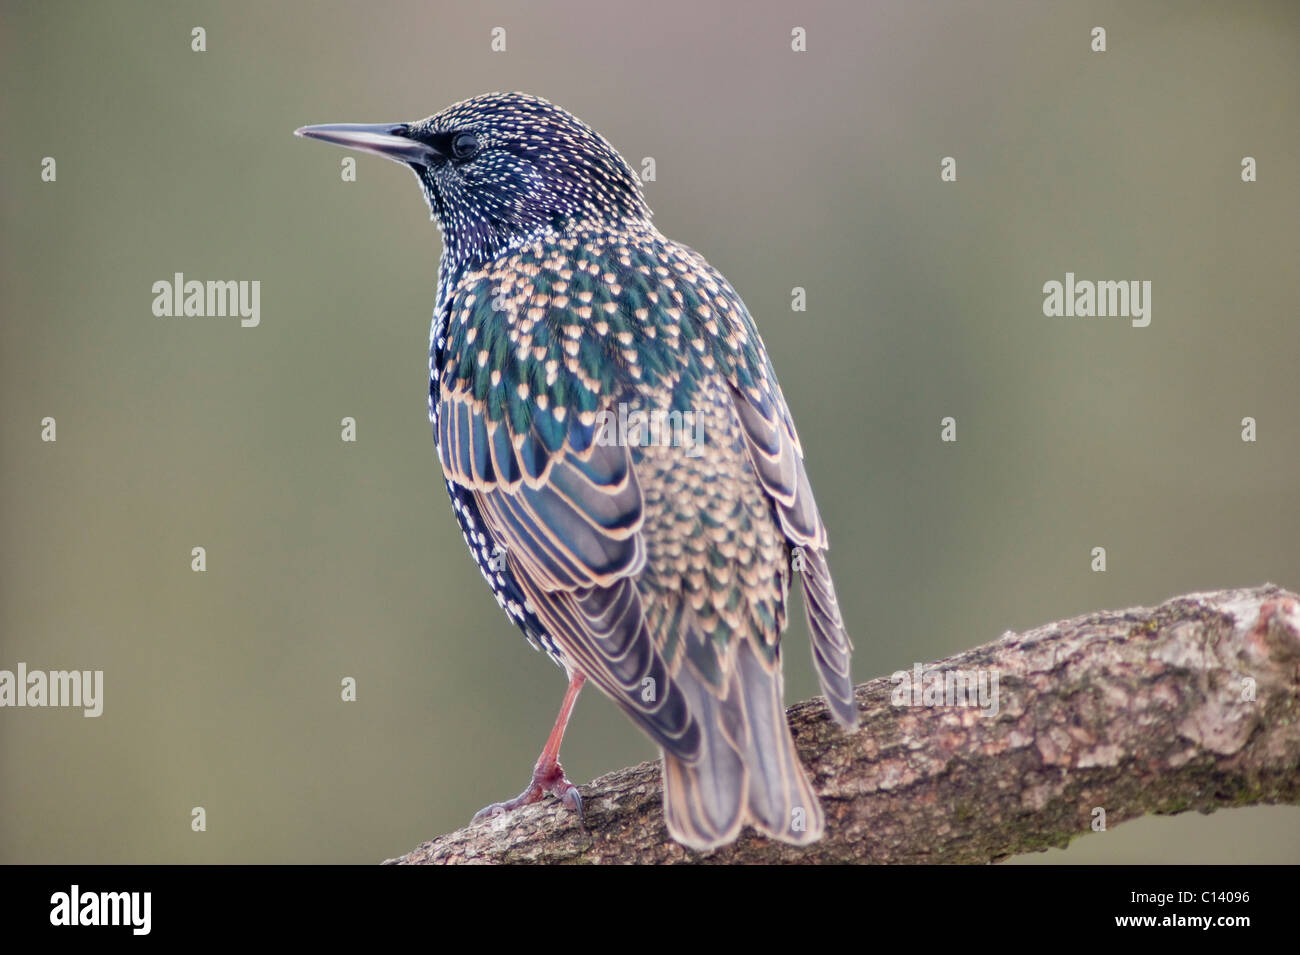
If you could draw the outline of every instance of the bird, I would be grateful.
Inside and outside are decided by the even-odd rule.
[[[632,719],[661,750],[664,818],[668,836],[692,850],[706,852],[734,841],[745,827],[797,847],[815,842],[825,833],[825,814],[797,752],[785,715],[780,644],[793,577],[802,583],[815,671],[833,719],[848,732],[859,726],[849,666],[852,651],[827,561],[828,534],[813,497],[795,424],[754,320],[733,286],[695,250],[665,237],[653,223],[640,178],[607,139],[571,113],[535,95],[513,92],[476,95],[413,123],[306,125],[295,134],[401,162],[413,171],[443,241],[429,346],[428,412],[441,469],[462,535],[498,603],[533,645],[560,666],[569,680],[560,711],[526,788],[515,798],[485,807],[474,819],[499,815],[553,796],[582,819],[582,797],[559,763],[560,745],[579,691],[589,680]]]

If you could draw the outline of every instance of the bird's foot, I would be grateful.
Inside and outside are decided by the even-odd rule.
[[[577,787],[567,779],[558,761],[548,766],[540,766],[535,769],[532,780],[527,788],[513,799],[489,805],[477,812],[473,818],[474,822],[506,813],[540,801],[548,794],[556,796],[565,807],[576,812],[580,826],[584,823],[582,798]]]

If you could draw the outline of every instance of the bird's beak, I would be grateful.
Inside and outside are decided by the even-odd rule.
[[[426,143],[410,138],[408,124],[328,124],[302,127],[294,131],[297,136],[317,139],[352,149],[372,153],[398,162],[428,165],[442,156],[438,151]]]

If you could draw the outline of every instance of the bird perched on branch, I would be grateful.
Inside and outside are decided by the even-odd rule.
[[[523,793],[478,814],[496,814],[538,801],[549,793],[581,813],[581,796],[560,767],[558,747],[583,681],[591,680],[657,743],[663,753],[665,823],[672,838],[701,851],[731,842],[745,824],[786,843],[807,844],[821,837],[825,820],[785,722],[779,645],[792,575],[802,579],[817,675],[831,711],[844,728],[858,725],[849,666],[851,649],[826,561],[827,533],[815,504],[794,424],[753,319],[732,286],[703,257],[655,229],[636,174],[605,139],[568,112],[532,95],[479,95],[412,124],[306,126],[296,133],[396,160],[412,169],[444,240],[430,342],[429,414],[446,483],[464,538],[498,601],[527,637],[563,667],[570,681],[557,722]]]

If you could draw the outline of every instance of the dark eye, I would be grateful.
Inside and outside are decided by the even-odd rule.
[[[466,161],[477,155],[480,149],[479,141],[473,133],[467,132],[461,132],[454,136],[451,145],[452,158],[458,161]]]

